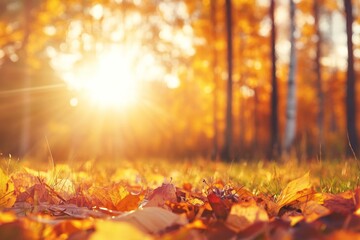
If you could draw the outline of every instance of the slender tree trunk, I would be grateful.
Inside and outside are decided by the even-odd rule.
[[[225,142],[222,156],[225,160],[230,161],[232,157],[232,102],[233,98],[232,89],[232,83],[233,61],[232,57],[233,52],[232,31],[232,11],[231,0],[226,0],[225,5],[226,20],[227,40],[227,59],[228,69],[227,92],[226,121],[225,138]]]
[[[244,134],[245,132],[245,99],[242,92],[241,92],[239,96],[239,145],[237,150],[237,154],[242,153],[245,148]],[[246,35],[242,32],[240,38],[239,55],[240,59],[244,59],[244,50],[246,47]],[[241,89],[244,85],[245,79],[245,75],[243,71],[240,71],[239,85]]]
[[[317,38],[316,47],[315,65],[316,81],[317,94],[318,108],[317,125],[318,129],[318,133],[317,140],[320,150],[320,154],[321,154],[321,150],[324,143],[322,142],[324,141],[323,137],[324,133],[323,129],[324,113],[324,99],[321,69],[321,65],[320,60],[322,53],[321,49],[322,41],[322,35],[320,29],[319,16],[320,12],[319,3],[318,1],[314,1],[314,9],[315,29]]]
[[[258,108],[259,100],[258,93],[258,89],[255,85],[254,90],[254,111],[253,109],[254,127],[253,146],[253,156],[255,159],[260,156],[259,155],[258,147],[259,142],[258,133],[259,124],[258,115],[259,110]]]
[[[276,47],[275,49],[276,43],[276,27],[274,15],[275,11],[275,0],[271,0],[270,8],[271,28],[271,62],[272,66],[271,73],[271,84],[272,88],[271,97],[271,102],[270,111],[271,109],[270,126],[271,131],[270,134],[270,147],[269,158],[271,159],[276,158],[279,154],[279,139],[278,135],[279,131],[278,124],[278,84],[276,74]]]
[[[291,43],[290,52],[290,61],[289,66],[288,85],[287,102],[286,111],[286,124],[285,128],[284,149],[283,149],[285,154],[289,154],[295,138],[296,128],[296,110],[297,112],[296,105],[296,83],[295,79],[296,67],[296,51],[295,29],[296,31],[295,24],[295,13],[296,9],[295,4],[293,0],[289,0],[290,2],[290,45]]]
[[[213,96],[213,129],[214,133],[213,140],[213,144],[212,159],[217,159],[218,157],[218,119],[217,115],[218,107],[218,75],[217,68],[218,64],[217,51],[215,45],[216,45],[217,35],[217,31],[216,10],[216,0],[211,0],[211,10],[210,16],[211,14],[212,34],[212,53],[213,57],[212,59],[213,79],[214,83]]]
[[[348,143],[347,156],[352,156],[353,152],[357,154],[358,152],[357,127],[356,129],[356,105],[355,86],[356,78],[354,68],[354,62],[353,47],[352,36],[353,32],[352,29],[353,19],[352,8],[352,4],[351,0],[344,0],[344,5],[346,17],[346,27],[347,39],[348,61],[347,77],[346,86],[346,115],[347,127]]]
[[[31,18],[30,14],[31,8],[31,0],[23,0],[24,27],[24,36],[22,44],[22,51],[23,53],[21,61],[22,65],[22,82],[23,80],[22,87],[25,89],[29,89],[31,86],[31,82],[29,74],[29,67],[28,44],[30,33],[30,24]],[[20,146],[19,153],[21,157],[22,157],[28,153],[30,141],[31,120],[30,116],[31,112],[31,97],[29,91],[25,91],[22,95],[22,110],[21,129]]]

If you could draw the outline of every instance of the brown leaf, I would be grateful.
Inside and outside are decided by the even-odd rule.
[[[52,213],[52,215],[57,216],[69,216],[75,218],[81,219],[92,218],[102,218],[115,215],[114,214],[113,212],[113,215],[102,212],[89,209],[85,207],[80,207],[73,204],[65,204],[63,205],[53,205],[49,206],[49,209]],[[118,211],[116,215],[121,214]]]
[[[324,198],[324,202],[323,206],[329,209],[330,211],[343,214],[349,214],[353,212],[354,212],[355,208],[354,201],[352,198],[345,198],[340,195],[328,194],[323,194]]]
[[[227,226],[226,225],[224,222],[220,221],[217,221],[209,225],[208,230],[206,233],[206,237],[205,239],[215,240],[222,239],[234,239],[236,233]]]
[[[358,210],[360,209],[360,187],[357,187],[355,190],[354,196],[355,204],[355,209]]]
[[[16,221],[3,224],[0,225],[0,233],[1,239],[30,239],[28,240],[34,239],[38,239],[38,236],[27,227],[24,223],[24,221],[16,220]]]
[[[176,190],[173,184],[169,183],[170,184],[162,184],[162,186],[155,189],[148,199],[147,203],[142,207],[161,207],[166,208],[168,207],[164,204],[168,201],[169,202],[177,202]]]
[[[260,193],[256,198],[257,205],[261,207],[266,210],[270,218],[278,215],[278,205],[274,202],[273,198],[267,195],[263,194]]]
[[[326,237],[326,240],[338,240],[347,239],[356,240],[360,240],[360,233],[356,232],[346,231],[348,230],[342,230],[342,229],[334,232]]]
[[[261,234],[262,236],[266,230],[268,223],[264,222],[254,222],[256,223],[252,224],[239,232],[237,235],[238,240],[239,239],[265,239],[265,237],[261,238],[260,238]]]
[[[230,214],[229,215],[226,220],[226,224],[228,227],[236,232],[238,232],[244,229],[257,222],[268,222],[269,218],[267,212],[262,208],[256,205],[256,203],[254,202],[246,203],[248,202],[242,202],[240,203],[234,204],[231,208]]]
[[[310,202],[306,202],[301,205],[301,209],[303,214],[306,218],[307,223],[308,222],[311,222],[319,218],[320,217],[330,214],[330,210],[327,208],[321,205],[315,201],[308,201]]]
[[[27,202],[32,204],[36,204],[44,202],[46,203],[50,203],[57,204],[61,202],[64,202],[64,199],[56,192],[46,184],[41,182],[34,185],[25,191],[18,195],[17,200],[19,202]]]

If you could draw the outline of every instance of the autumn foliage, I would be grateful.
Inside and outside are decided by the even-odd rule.
[[[179,185],[172,183],[173,179],[157,180],[154,174],[147,183],[138,179],[134,179],[135,169],[118,169],[116,174],[104,176],[100,174],[91,176],[82,171],[71,171],[65,167],[45,172],[22,168],[7,174],[4,169],[0,171],[0,234],[2,239],[177,239],[342,239],[349,238],[354,239],[359,237],[360,213],[360,188],[335,194],[317,191],[308,173],[287,183],[278,195],[268,193],[251,191],[242,185],[239,185],[219,179],[209,182],[205,179],[200,183],[192,183],[185,180]],[[150,180],[155,181],[151,185]]]
[[[360,77],[360,5],[358,0],[292,0],[288,1],[272,0],[176,0],[1,0],[0,8],[0,239],[265,239],[360,239],[360,166],[356,158],[360,152],[357,141],[360,132],[356,124],[359,85],[355,85],[355,79]],[[164,165],[156,158],[173,160]]]

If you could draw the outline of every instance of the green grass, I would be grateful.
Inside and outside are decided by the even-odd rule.
[[[313,185],[318,192],[322,192],[337,193],[355,189],[359,184],[360,171],[359,164],[354,160],[324,161],[316,161],[301,163],[294,161],[290,161],[286,163],[278,163],[265,161],[253,162],[247,161],[227,163],[210,161],[205,159],[187,159],[183,160],[157,159],[117,160],[90,160],[85,162],[81,162],[65,164],[57,164],[54,170],[49,163],[33,163],[37,160],[17,161],[9,159],[1,159],[1,167],[5,173],[10,174],[23,168],[27,167],[39,172],[43,171],[48,172],[52,182],[55,184],[57,179],[71,179],[74,183],[82,181],[90,181],[95,182],[100,185],[104,185],[114,182],[125,182],[133,184],[138,184],[152,188],[159,186],[164,182],[171,182],[180,187],[185,183],[191,183],[195,191],[201,191],[206,188],[206,184],[210,185],[220,181],[226,184],[230,184],[236,187],[244,187],[256,194],[261,193],[266,193],[276,197],[286,185],[289,181],[302,176],[309,171]]]

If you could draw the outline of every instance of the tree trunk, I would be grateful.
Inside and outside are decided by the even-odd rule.
[[[258,106],[259,104],[258,89],[256,85],[254,88],[254,110],[253,108],[254,128],[253,145],[252,150],[253,148],[253,158],[257,159],[260,155],[258,150],[259,146],[258,131],[259,127],[259,123],[258,116],[259,108]]]
[[[346,86],[346,113],[347,129],[348,141],[347,156],[352,156],[354,152],[356,155],[358,152],[357,127],[356,129],[356,112],[355,81],[354,61],[353,50],[352,34],[353,34],[352,28],[353,20],[352,9],[352,5],[351,0],[344,0],[344,5],[346,17],[346,27],[347,39],[348,61],[347,77]]]
[[[245,125],[245,108],[246,104],[245,100],[244,95],[241,90],[238,100],[239,104],[239,144],[236,150],[236,154],[238,155],[242,153],[245,149],[245,140],[244,142],[245,130],[246,126]],[[244,51],[246,48],[246,35],[242,32],[240,36],[239,57],[240,59],[244,59]],[[239,82],[240,90],[244,87],[245,78],[246,74],[245,75],[244,71],[240,71],[239,76]]]
[[[279,153],[279,142],[278,135],[279,131],[278,124],[278,84],[276,74],[276,51],[275,47],[276,43],[276,28],[274,15],[275,11],[275,0],[271,0],[270,10],[271,26],[271,62],[272,66],[271,73],[271,84],[272,88],[271,97],[271,102],[270,111],[271,109],[270,126],[271,131],[270,134],[270,143],[269,160],[277,157]]]
[[[30,89],[31,85],[31,80],[29,74],[30,69],[29,68],[28,44],[30,33],[30,24],[31,18],[30,14],[32,3],[31,5],[32,0],[24,0],[23,3],[24,25],[24,35],[22,45],[22,51],[23,55],[22,55],[20,60],[22,64],[22,88],[26,89]],[[31,132],[30,134],[31,126],[31,120],[30,116],[31,112],[31,97],[29,91],[24,91],[21,97],[22,101],[22,108],[21,127],[21,131],[19,151],[19,154],[22,158],[26,155],[29,149],[30,140]]]
[[[217,116],[218,106],[218,75],[217,68],[218,64],[217,51],[215,45],[216,45],[217,35],[217,31],[216,10],[216,0],[211,0],[211,10],[210,16],[211,14],[212,34],[212,59],[213,79],[214,83],[213,96],[213,129],[214,133],[213,140],[213,144],[212,159],[217,159],[218,157],[218,120]]]
[[[296,45],[295,38],[295,10],[296,10],[294,1],[290,0],[290,46],[291,44],[290,51],[290,61],[289,65],[288,86],[287,100],[286,113],[286,122],[284,142],[283,150],[286,155],[288,155],[294,142],[296,130],[296,84],[295,80],[296,66],[296,48],[295,43]]]
[[[321,156],[321,151],[323,144],[323,131],[324,111],[324,98],[322,82],[321,66],[320,59],[322,54],[321,49],[322,41],[322,37],[320,29],[319,16],[320,12],[319,3],[318,1],[314,1],[314,9],[315,29],[317,38],[316,47],[315,65],[316,81],[317,96],[318,106],[317,127],[318,132],[317,141]]]
[[[226,0],[225,4],[226,16],[227,43],[227,53],[228,75],[227,84],[226,115],[226,119],[225,140],[224,147],[222,156],[225,161],[230,161],[232,157],[232,99],[233,101],[232,86],[233,58],[232,53],[233,55],[232,36],[232,11],[231,0]]]

